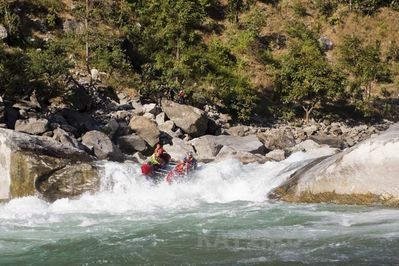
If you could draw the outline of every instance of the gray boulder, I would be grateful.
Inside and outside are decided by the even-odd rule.
[[[207,130],[208,124],[208,118],[205,112],[197,108],[190,106],[176,103],[172,101],[166,100],[162,100],[162,106],[163,110],[169,118],[171,120],[180,128],[186,133],[193,137],[198,137],[204,135]]]
[[[253,154],[248,152],[238,151],[233,148],[228,146],[224,146],[219,152],[215,160],[216,162],[223,161],[228,159],[232,159],[237,160],[244,164],[253,163],[264,163],[269,160],[266,157],[259,154]]]
[[[276,149],[278,150],[274,150],[270,152],[265,155],[266,157],[266,158],[270,159],[274,161],[281,161],[285,159],[286,159],[286,152],[283,150],[282,150]]]
[[[70,125],[78,130],[78,132],[82,134],[88,131],[94,130],[98,130],[99,129],[99,125],[90,115],[86,113],[82,113],[71,109],[66,109],[62,110],[62,116],[65,118],[69,125]]]
[[[344,142],[342,138],[340,137],[323,135],[319,135],[317,136],[311,136],[310,139],[321,145],[323,145],[324,144],[334,148],[342,149],[344,146]]]
[[[232,136],[228,135],[222,135],[218,136],[208,136],[208,138],[213,140],[215,144],[225,146],[232,147],[234,150],[242,152],[246,152],[254,154],[260,154],[264,155],[266,151],[264,146],[255,135],[251,135],[243,137]]]
[[[292,202],[330,202],[348,204],[381,204],[386,206],[399,207],[399,153],[397,152],[399,148],[399,123],[398,123],[382,134],[362,142],[347,150],[327,158],[321,158],[299,170],[293,175],[282,185],[273,191],[270,195],[271,198],[280,199]]]
[[[190,141],[190,144],[195,148],[197,155],[197,159],[202,162],[206,163],[214,160],[221,149],[222,149],[223,145],[220,144],[215,142],[215,138],[211,136],[207,135],[199,138],[196,138]]]
[[[15,126],[15,130],[26,133],[36,135],[42,134],[47,131],[49,130],[49,123],[47,119],[41,119],[31,118],[27,120],[17,120]]]
[[[293,135],[292,131],[288,128],[286,129],[272,129],[264,133],[262,133],[258,134],[258,137],[265,147],[269,151],[277,149],[286,149],[295,145],[296,144],[294,135]]]
[[[172,141],[172,145],[169,144],[165,145],[164,146],[165,151],[170,154],[172,159],[176,160],[180,160],[189,152],[195,153],[195,152],[192,146],[184,141],[178,138],[173,138]]]
[[[166,119],[166,116],[164,112],[161,112],[161,113],[157,115],[155,119],[158,125],[160,125],[164,123],[165,123]]]
[[[156,115],[157,111],[158,111],[157,109],[157,105],[154,103],[149,103],[151,104],[147,104],[143,105],[143,109],[144,113],[150,113],[154,115]]]
[[[124,159],[119,149],[115,146],[107,135],[99,131],[94,130],[88,132],[82,136],[82,143],[88,148],[93,151],[97,158],[101,160],[107,159],[111,160],[120,161]]]
[[[129,124],[130,128],[138,135],[146,141],[151,147],[156,145],[159,141],[160,132],[155,122],[145,117],[139,116],[133,116]]]
[[[129,154],[133,154],[138,151],[139,152],[143,152],[147,150],[148,146],[144,140],[144,139],[137,135],[129,135],[125,136],[119,137],[117,141],[119,149],[124,153]]]
[[[64,145],[67,146],[74,148],[78,148],[82,149],[81,145],[74,137],[70,135],[64,130],[60,128],[58,128],[53,131],[53,139],[58,142],[59,142]]]

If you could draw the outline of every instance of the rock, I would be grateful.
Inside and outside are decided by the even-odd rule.
[[[309,139],[298,144],[290,149],[288,150],[292,153],[298,152],[300,151],[305,152],[309,155],[313,157],[317,157],[328,156],[332,155],[338,152],[339,150],[335,148],[332,148],[327,145],[320,145],[314,141]]]
[[[154,114],[150,113],[146,113],[142,115],[144,116],[143,117],[147,118],[151,120],[155,120],[155,118]]]
[[[1,101],[0,103],[0,123],[4,123],[5,121],[6,115],[6,111],[5,113],[6,109],[5,106]]]
[[[8,128],[13,129],[15,128],[15,124],[19,117],[19,115],[18,111],[14,108],[10,107],[6,107],[5,110],[5,123],[6,123]]]
[[[246,135],[245,133],[249,131],[248,130],[247,127],[243,126],[233,126],[235,127],[230,127],[227,131],[229,135],[242,137]]]
[[[321,135],[319,136],[311,136],[310,139],[314,141],[318,144],[322,145],[324,144],[334,148],[342,149],[344,147],[344,143],[341,137]]]
[[[157,115],[155,119],[157,124],[160,125],[164,123],[165,123],[166,119],[166,116],[164,112],[161,112],[161,113]]]
[[[82,162],[87,163],[91,163],[94,159],[83,151],[78,149],[63,145],[53,140],[46,138],[27,134],[7,129],[0,129],[0,199],[9,199],[17,197],[32,196],[37,193],[37,187],[47,182],[55,172],[59,171],[70,165],[78,165]],[[64,178],[66,182],[73,177],[69,171],[65,171]]]
[[[124,110],[120,110],[116,112],[111,115],[112,118],[117,120],[118,121],[126,121],[130,120],[131,114],[131,112],[129,111]]]
[[[92,69],[90,70],[91,78],[93,81],[96,81],[100,79],[99,72],[97,69]]]
[[[172,141],[172,145],[168,144],[163,146],[166,152],[170,154],[172,159],[177,160],[177,161],[182,160],[188,152],[196,153],[195,152],[193,148],[193,147],[182,140],[178,138],[173,138]]]
[[[97,191],[100,185],[100,177],[97,168],[92,165],[85,163],[82,164],[68,165],[62,168],[51,173],[51,174],[46,181],[37,182],[36,187],[37,190],[41,195],[43,197],[50,201],[54,201],[61,198],[71,197],[75,197],[87,192],[93,192]]]
[[[272,129],[264,133],[261,133],[257,135],[260,140],[264,145],[267,150],[272,151],[270,150],[281,149],[286,149],[292,147],[296,144],[294,135],[293,134],[291,130],[287,128],[288,129]]]
[[[268,159],[262,155],[249,153],[247,152],[238,151],[231,147],[225,146],[219,151],[219,152],[215,160],[216,162],[221,161],[229,159],[233,159],[238,160],[242,163],[244,164],[253,163],[264,163],[269,160]]]
[[[270,195],[271,198],[280,199],[291,202],[330,202],[348,204],[362,204],[371,205],[378,204],[386,206],[399,207],[399,153],[397,152],[399,148],[399,122],[384,133],[360,143],[349,149],[327,158],[321,158],[315,161],[311,164],[299,170],[286,182],[273,191]]]
[[[78,132],[82,134],[88,131],[94,130],[98,130],[99,129],[99,125],[90,115],[86,113],[82,113],[71,109],[65,109],[63,110],[62,111],[62,116],[66,119],[69,124],[78,130]]]
[[[209,136],[209,138],[213,138],[214,142],[219,145],[231,147],[235,149],[236,151],[252,153],[253,154],[260,154],[264,155],[266,151],[265,152],[265,148],[255,135],[251,135],[243,137],[239,137],[226,135],[221,135],[219,136]]]
[[[48,130],[49,128],[49,124],[47,119],[39,119],[31,118],[27,120],[17,120],[15,126],[15,130],[26,133],[35,135],[42,134]]]
[[[223,145],[216,143],[214,138],[206,135],[199,138],[196,138],[190,141],[190,144],[195,147],[194,148],[197,154],[197,160],[207,163],[213,161],[216,157],[220,150],[222,149]]]
[[[160,132],[158,128],[156,123],[147,118],[140,116],[133,116],[129,124],[130,128],[134,131],[142,138],[152,147],[156,145],[159,141]]]
[[[117,133],[119,128],[119,123],[114,119],[112,119],[103,127],[102,132],[103,132],[108,135],[111,139],[114,138],[115,134]]]
[[[58,142],[59,142],[64,145],[67,146],[75,148],[83,149],[81,144],[72,136],[70,136],[67,132],[60,128],[58,128],[53,131],[53,139]]]
[[[135,161],[137,163],[141,164],[145,162],[147,158],[147,157],[142,154],[143,153],[137,152],[134,155],[133,153],[132,160]]]
[[[0,24],[0,39],[3,40],[7,38],[8,37],[8,33],[6,29],[3,25]]]
[[[191,106],[180,104],[164,99],[162,102],[162,106],[163,110],[169,118],[171,120],[180,128],[186,133],[194,137],[198,137],[204,135],[207,129],[208,125],[208,118],[205,113],[205,112],[197,108]]]
[[[138,101],[132,101],[132,103],[131,103],[134,109],[134,111],[133,111],[135,115],[142,115],[144,113],[144,109],[142,104]]]
[[[119,149],[124,153],[128,154],[132,154],[138,151],[141,152],[147,151],[148,147],[145,141],[140,136],[134,135],[127,135],[129,136],[125,136],[119,137],[117,141]]]
[[[262,164],[270,160],[266,158],[267,157],[258,154],[254,154],[246,152],[238,152],[236,156],[235,154],[235,159],[239,160],[241,163],[245,164],[254,163],[258,163]]]
[[[329,51],[333,49],[334,48],[334,44],[332,40],[325,36],[321,36],[318,41],[319,41],[321,48],[325,51]]]
[[[84,32],[84,24],[81,22],[79,22],[76,20],[69,19],[63,22],[63,28],[64,32],[68,33],[83,34]]]
[[[173,121],[169,120],[161,124],[159,124],[159,130],[169,134],[170,133],[174,131],[175,129],[175,125]]]
[[[208,127],[206,133],[206,134],[211,135],[220,135],[222,131],[222,126],[215,121],[216,120],[210,119],[208,121]]]
[[[63,97],[65,98],[67,103],[75,109],[80,112],[87,111],[91,109],[92,104],[93,100],[92,98],[84,86],[77,85],[75,84],[71,84],[65,96]]]
[[[143,109],[144,113],[150,113],[154,115],[156,115],[157,111],[157,105],[154,103],[149,103],[151,104],[147,104],[143,105]]]
[[[309,125],[311,126],[308,126],[304,128],[303,129],[304,133],[305,132],[308,137],[313,135],[314,134],[318,131],[318,126],[314,125]]]
[[[119,150],[112,142],[107,135],[99,131],[94,130],[88,132],[82,136],[82,143],[91,150],[92,150],[98,159],[102,160],[107,159],[112,160],[119,161],[123,160],[123,156]]]
[[[284,150],[276,149],[278,150],[274,150],[266,154],[265,157],[272,160],[277,161],[281,161],[285,159],[286,159],[286,152]]]

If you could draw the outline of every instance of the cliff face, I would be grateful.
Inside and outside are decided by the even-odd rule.
[[[270,198],[279,199],[291,202],[329,202],[349,204],[381,204],[389,206],[399,206],[399,124],[395,124],[388,130],[382,134],[360,143],[352,148],[315,163],[296,173],[284,184],[273,191],[269,196]]]

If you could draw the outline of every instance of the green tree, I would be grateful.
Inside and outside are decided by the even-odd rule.
[[[339,59],[341,64],[347,73],[351,75],[357,82],[362,87],[364,100],[369,100],[370,98],[373,85],[377,82],[389,81],[391,74],[387,64],[380,59],[380,45],[378,42],[374,45],[364,45],[358,37],[354,36],[346,36],[342,44],[339,49],[340,56]]]
[[[228,15],[229,13],[229,18],[236,23],[240,22],[239,21],[239,14],[244,10],[245,6],[245,4],[243,0],[228,0],[227,7]]]
[[[27,54],[28,58],[27,63],[27,78],[28,78],[32,88],[38,89],[38,94],[46,99],[49,99],[55,96],[62,95],[65,87],[65,79],[69,74],[69,70],[72,66],[72,65],[67,58],[65,49],[61,45],[54,43],[49,43],[42,49],[30,49]]]
[[[277,92],[283,102],[288,104],[301,106],[305,113],[305,121],[308,122],[312,111],[317,108],[322,104],[332,102],[341,96],[344,90],[344,77],[329,64],[313,33],[301,26],[291,29],[291,36],[294,37],[290,44],[288,54],[282,57],[281,67],[276,76],[276,86]]]

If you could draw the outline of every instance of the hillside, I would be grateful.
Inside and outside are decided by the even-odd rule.
[[[399,90],[399,9],[396,1],[322,1],[288,0],[240,1],[195,0],[187,1],[132,1],[128,0],[104,1],[7,0],[0,2],[0,30],[3,41],[0,52],[0,87],[5,99],[11,102],[29,96],[35,91],[43,102],[50,102],[52,98],[63,95],[68,91],[67,80],[72,78],[79,82],[90,79],[89,70],[98,69],[99,80],[95,82],[129,94],[155,99],[162,88],[185,89],[189,103],[199,106],[211,103],[229,112],[239,120],[248,121],[256,114],[263,119],[290,119],[303,117],[304,112],[310,117],[352,118],[378,119],[382,118],[397,119]]]

